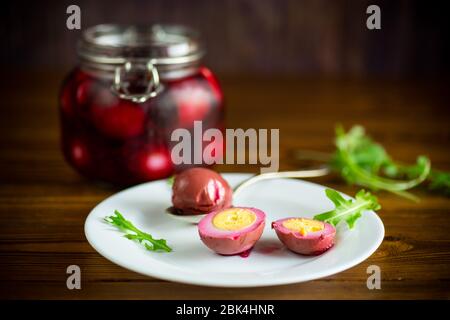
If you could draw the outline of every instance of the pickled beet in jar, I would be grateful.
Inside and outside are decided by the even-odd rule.
[[[204,49],[196,32],[183,26],[156,25],[149,27],[99,25],[85,30],[78,45],[79,63],[63,82],[60,95],[60,109],[62,148],[66,161],[80,173],[90,178],[120,185],[128,185],[168,177],[180,168],[173,165],[170,154],[172,144],[170,138],[172,131],[177,128],[193,129],[194,121],[202,121],[203,129],[214,128],[223,129],[223,95],[215,75],[201,63]]]

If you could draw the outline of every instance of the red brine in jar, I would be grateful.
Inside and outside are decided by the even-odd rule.
[[[170,154],[172,144],[170,138],[172,131],[177,128],[193,129],[194,121],[202,121],[203,129],[214,128],[223,129],[223,95],[217,80],[210,70],[201,65],[202,47],[195,32],[180,26],[155,26],[148,28],[126,27],[111,25],[100,25],[86,30],[79,44],[80,63],[69,75],[64,82],[60,94],[60,110],[62,147],[66,160],[80,173],[90,178],[120,185],[126,185],[168,177],[178,168],[173,165]]]

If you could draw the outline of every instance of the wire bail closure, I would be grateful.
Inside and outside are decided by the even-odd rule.
[[[128,60],[126,63],[120,66],[115,69],[114,82],[113,86],[111,88],[112,91],[122,99],[130,100],[137,103],[142,103],[148,100],[148,99],[156,97],[161,91],[162,87],[157,69],[151,61],[148,61],[146,65],[146,71],[151,75],[151,79],[149,80],[145,93],[130,93],[127,87],[123,85],[122,78],[122,72],[129,73],[134,65]]]

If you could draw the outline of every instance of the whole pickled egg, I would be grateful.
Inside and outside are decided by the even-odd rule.
[[[319,255],[331,248],[334,244],[335,240],[336,229],[331,224],[311,219],[305,218],[291,217],[278,220],[272,223],[272,227],[280,240],[287,248],[296,253],[304,255]]]
[[[206,246],[215,252],[222,255],[235,255],[251,249],[260,238],[263,232],[265,225],[265,213],[259,209],[244,207],[232,207],[215,211],[210,213],[201,220],[198,225],[198,231],[201,239]]]
[[[230,207],[232,203],[232,190],[226,180],[218,173],[212,170],[205,168],[192,168],[183,171],[175,176],[174,182],[172,188],[172,203],[176,213],[182,215],[195,215],[206,214],[213,211]]]

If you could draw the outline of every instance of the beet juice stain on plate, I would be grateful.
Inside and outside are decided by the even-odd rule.
[[[275,252],[283,249],[283,246],[279,245],[266,245],[268,246],[264,246],[258,249],[258,252],[269,255]]]
[[[121,185],[126,185],[164,178],[173,174],[178,168],[173,165],[170,156],[170,133],[176,128],[186,128],[192,130],[194,121],[202,121],[204,128],[223,128],[223,95],[217,80],[211,71],[201,64],[204,48],[196,31],[185,27],[173,25],[157,25],[145,27],[110,25],[98,25],[84,31],[78,47],[79,63],[63,82],[60,95],[60,112],[62,147],[65,158],[80,173],[91,178]]]

